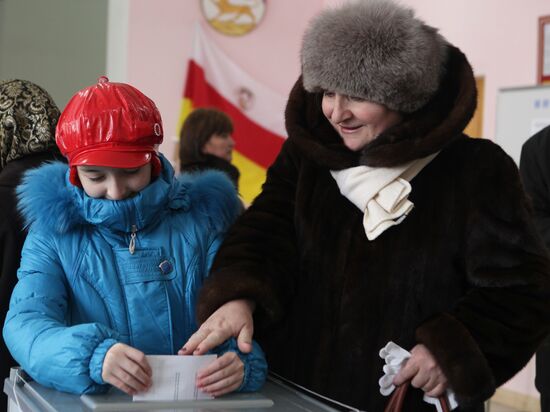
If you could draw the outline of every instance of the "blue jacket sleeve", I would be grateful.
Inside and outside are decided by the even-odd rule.
[[[118,339],[117,333],[101,324],[92,323],[69,326],[69,295],[66,277],[54,245],[50,243],[52,236],[44,236],[31,229],[23,248],[21,264],[18,274],[19,280],[13,292],[3,330],[3,337],[12,355],[28,374],[40,384],[63,391],[77,393],[91,393],[105,391],[108,387],[101,378],[101,370],[105,353]]]
[[[237,390],[237,392],[252,392],[260,390],[264,384],[266,380],[268,369],[266,359],[263,351],[257,342],[253,341],[253,348],[251,352],[247,354],[243,353],[238,349],[236,338],[232,338],[216,348],[213,352],[220,356],[227,352],[232,351],[237,353],[244,365],[244,376],[242,384]]]

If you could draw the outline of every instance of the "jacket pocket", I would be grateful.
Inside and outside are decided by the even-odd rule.
[[[162,248],[143,249],[137,250],[131,255],[127,248],[115,248],[114,250],[122,284],[129,284],[153,281],[163,281],[175,279],[176,274],[174,260],[163,252]]]

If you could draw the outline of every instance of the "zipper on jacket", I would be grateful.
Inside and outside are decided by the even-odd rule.
[[[137,227],[136,225],[132,225],[131,230],[130,240],[129,245],[129,251],[133,256],[135,249],[135,247]]]

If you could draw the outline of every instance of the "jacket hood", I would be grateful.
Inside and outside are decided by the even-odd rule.
[[[139,230],[160,220],[166,212],[181,210],[217,217],[210,222],[213,227],[220,228],[225,227],[234,220],[239,209],[234,187],[228,178],[222,172],[212,171],[176,179],[171,164],[161,154],[162,174],[134,197],[118,201],[90,198],[84,191],[69,182],[69,166],[59,162],[50,163],[26,173],[21,184],[17,189],[19,208],[27,226],[31,225],[59,233],[66,233],[80,226],[92,225],[127,233],[131,232],[134,225]]]
[[[304,89],[301,76],[296,82],[290,94],[285,113],[286,126],[290,142],[294,143],[306,157],[323,167],[339,170],[359,165],[365,165],[373,167],[392,167],[439,151],[460,136],[475,112],[477,94],[473,72],[464,54],[456,47],[448,45],[448,59],[445,66],[445,74],[435,95],[424,107],[410,114],[405,114],[402,122],[386,130],[359,152],[354,152],[348,149],[323,114],[321,108],[322,92],[311,93]]]

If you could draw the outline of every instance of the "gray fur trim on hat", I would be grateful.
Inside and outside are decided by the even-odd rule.
[[[409,113],[417,110],[427,103],[437,90],[443,74],[447,53],[447,41],[433,28],[414,17],[414,11],[389,0],[361,0],[347,3],[341,7],[324,11],[312,21],[304,36],[301,53],[303,83],[306,90],[312,92],[326,90],[361,98],[384,105],[393,110]]]

